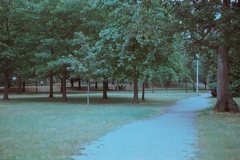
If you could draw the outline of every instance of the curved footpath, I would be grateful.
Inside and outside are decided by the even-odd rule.
[[[196,125],[197,111],[210,107],[210,105],[207,99],[205,99],[211,95],[206,93],[198,96],[178,101],[173,105],[167,108],[161,116],[151,119],[142,121],[134,122],[124,126],[117,130],[106,135],[89,145],[84,146],[85,149],[82,156],[72,156],[76,160],[185,160],[194,159],[197,149],[195,146],[198,140],[198,135]]]

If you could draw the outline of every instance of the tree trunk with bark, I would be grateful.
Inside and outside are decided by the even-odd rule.
[[[206,91],[207,87],[207,81],[205,79],[204,84],[204,88]]]
[[[108,87],[107,83],[109,82],[107,80],[104,76],[103,85],[103,99],[108,99],[107,93]]]
[[[74,79],[72,77],[70,81],[71,82],[71,86],[73,89],[74,85]]]
[[[106,85],[107,87],[107,91],[111,90],[109,88],[109,84],[107,79]]]
[[[230,69],[228,57],[228,49],[230,49],[226,46],[219,46],[218,49],[218,62],[217,81],[217,102],[214,108],[215,111],[222,112],[235,112],[233,113],[239,112],[238,106],[236,102],[232,99],[229,88],[229,71]]]
[[[63,102],[67,102],[67,98],[66,87],[66,78],[67,74],[66,71],[64,71],[62,79],[62,100]]]
[[[134,68],[134,75],[133,79],[134,83],[134,93],[132,103],[139,103],[138,94],[138,75],[136,69],[136,65]]]
[[[54,97],[53,94],[53,71],[50,71],[50,84],[49,88],[50,86],[49,91],[49,98],[53,98]],[[51,48],[51,53],[52,57],[54,54],[54,50],[55,49]]]
[[[214,107],[214,110],[220,112],[231,112],[235,113],[239,112],[238,106],[231,96],[229,88],[229,76],[230,68],[228,56],[229,47],[227,46],[220,45],[218,48],[218,62],[217,81],[217,102]],[[223,0],[223,4],[226,9],[228,10],[231,8],[230,5],[230,0]],[[225,27],[221,30],[221,34],[225,36],[228,33]],[[230,19],[226,18],[222,21],[226,24],[232,25],[231,24]]]
[[[38,93],[38,81],[36,79],[35,84],[35,92]]]
[[[149,86],[148,79],[148,77],[144,83],[145,88],[151,88]]]
[[[49,91],[49,98],[53,98],[54,97],[53,94],[53,74],[51,70],[50,77],[50,84],[49,88],[50,86]]]
[[[95,82],[95,89],[98,89],[98,82]]]
[[[142,101],[145,101],[145,84],[147,83],[143,83],[142,86]]]
[[[61,85],[60,83],[60,93],[64,92],[63,91],[63,78],[61,78],[60,81]]]
[[[78,89],[81,90],[81,80],[82,79],[78,78]]]
[[[25,81],[23,82],[22,83],[22,91],[25,92],[26,91],[26,87],[25,83],[26,85]]]

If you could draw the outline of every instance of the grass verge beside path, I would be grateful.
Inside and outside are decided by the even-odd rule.
[[[149,118],[156,116],[161,113],[161,112],[164,107],[173,103],[177,100],[194,95],[189,93],[177,93],[166,94],[166,92],[157,92],[153,93],[149,92],[145,95],[147,100],[137,105],[131,103],[132,95],[128,92],[108,92],[109,99],[103,101],[101,92],[92,92],[90,95],[90,107],[86,107],[86,94],[80,93],[68,94],[68,103],[62,103],[60,96],[55,94],[55,98],[49,99],[47,94],[34,94],[10,95],[10,101],[6,101],[0,100],[0,159],[9,160],[17,159],[22,160],[31,160],[48,159],[46,160],[70,159],[71,155],[80,154],[80,146],[90,142],[109,132],[114,130],[123,125],[131,122],[137,120]]]
[[[200,113],[198,119],[199,138],[199,142],[198,146],[200,150],[197,154],[197,158],[201,160],[236,160],[240,158],[240,114],[218,113],[213,113],[212,111],[212,107],[201,112]],[[239,106],[240,106],[240,98],[235,99]],[[215,99],[212,102],[214,106],[215,100]]]

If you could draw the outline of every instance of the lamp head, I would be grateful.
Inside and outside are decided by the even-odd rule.
[[[200,55],[198,54],[196,54],[197,59],[201,58],[200,57]]]
[[[14,76],[12,78],[13,82],[14,81],[18,78]]]

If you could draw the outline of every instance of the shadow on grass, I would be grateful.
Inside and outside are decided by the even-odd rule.
[[[63,103],[72,104],[79,104],[83,105],[86,104],[87,100],[87,94],[84,92],[68,92],[67,95],[67,102],[62,102],[62,97],[61,93],[55,93],[53,98],[49,98],[48,95],[48,93],[32,93],[16,94],[12,94],[9,96],[10,98],[9,102],[17,102],[15,101],[22,102],[29,102],[48,103],[58,103],[65,104]],[[124,93],[120,94],[111,94],[109,93],[108,99],[103,99],[102,96],[102,92],[94,91],[95,92],[91,92],[89,96],[90,100],[90,103],[94,105],[101,104],[106,104],[104,103],[111,104],[126,104],[131,103],[132,99],[131,94]]]
[[[185,98],[196,95],[198,94],[191,92],[192,93],[187,93],[181,90],[172,90],[164,91],[166,90],[162,90],[160,91],[155,91],[154,93],[151,91],[146,91],[145,93],[145,97],[146,101],[142,101],[141,98],[141,90],[139,93],[139,103],[137,104],[133,104],[132,101],[133,96],[133,92],[125,91],[109,91],[108,94],[108,99],[103,99],[102,96],[102,91],[91,91],[89,95],[90,102],[90,106],[101,106],[105,104],[108,105],[112,105],[116,104],[116,106],[127,105],[131,106],[135,105],[142,106],[156,106],[160,104],[164,105],[166,106],[175,101],[182,98]],[[65,105],[78,105],[85,106],[87,103],[87,95],[86,91],[77,91],[79,92],[72,91],[68,91],[67,94],[67,102],[62,102],[62,94],[58,92],[54,92],[54,98],[49,98],[49,93],[44,92],[38,93],[33,93],[29,92],[21,94],[9,94],[10,100],[9,102],[18,103],[28,103],[26,102],[33,103],[50,104],[54,103],[62,106]]]

